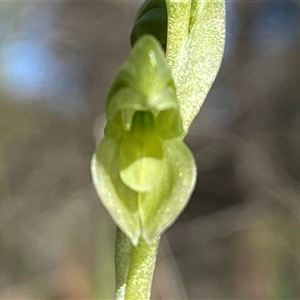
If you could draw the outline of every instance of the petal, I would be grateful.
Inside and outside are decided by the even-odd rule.
[[[181,139],[174,139],[163,142],[164,159],[166,163],[164,168],[162,170],[162,175],[163,179],[160,186],[156,186],[150,193],[140,193],[138,201],[139,203],[139,210],[142,227],[142,236],[146,241],[151,242],[157,237],[161,235],[169,226],[173,224],[187,204],[195,186],[196,178],[196,165],[193,155]]]
[[[126,234],[130,239],[133,245],[137,245],[141,232],[140,220],[138,210],[137,193],[133,191],[124,184],[120,178],[119,173],[118,157],[119,149],[119,142],[113,139],[105,137],[98,146],[92,160],[91,169],[93,181],[96,191],[102,202],[119,228],[126,233]]]

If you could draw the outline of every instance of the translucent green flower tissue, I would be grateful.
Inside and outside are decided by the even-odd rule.
[[[120,69],[108,93],[106,109],[107,122],[104,131],[104,137],[98,146],[92,160],[92,174],[94,185],[103,204],[107,209],[119,228],[128,236],[133,245],[137,245],[141,238],[150,243],[175,221],[187,203],[195,185],[196,171],[194,159],[190,151],[183,141],[184,133],[176,95],[176,90],[161,47],[155,38],[146,35],[137,41],[128,59]]]

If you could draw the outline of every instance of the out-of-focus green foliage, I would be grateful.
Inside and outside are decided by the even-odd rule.
[[[163,0],[146,0],[137,15],[131,32],[130,40],[132,45],[141,37],[146,34],[150,34],[154,36],[158,39],[164,50],[166,49],[167,39],[167,13],[166,2]]]

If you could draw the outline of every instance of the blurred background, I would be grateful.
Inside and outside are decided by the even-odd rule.
[[[115,73],[130,51],[129,36],[135,13],[143,1],[12,1],[0,3],[0,299],[112,299],[114,295],[114,225],[98,199],[91,182],[90,162],[103,121],[103,110],[107,91]],[[225,56],[220,72],[211,91],[186,140],[196,157],[198,166],[198,182],[191,201],[176,223],[163,235],[154,279],[152,299],[300,299],[300,57],[300,5],[298,1],[231,1],[227,2],[227,35]]]

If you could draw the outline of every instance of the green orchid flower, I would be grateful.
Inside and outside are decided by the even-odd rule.
[[[186,205],[194,188],[196,176],[196,168],[193,156],[183,140],[184,132],[176,94],[176,89],[170,72],[166,62],[164,52],[158,41],[150,35],[145,35],[135,43],[129,58],[120,69],[108,93],[106,111],[107,121],[104,131],[104,137],[98,146],[92,160],[92,175],[95,187],[102,202],[118,226],[127,236],[133,245],[137,245],[141,238],[150,244],[157,238],[174,222]]]

